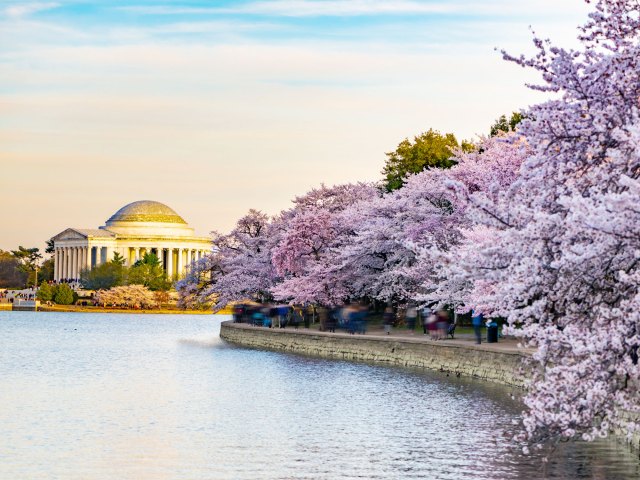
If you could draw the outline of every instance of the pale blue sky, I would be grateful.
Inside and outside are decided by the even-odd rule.
[[[501,60],[495,46],[516,53],[531,51],[529,26],[566,46],[575,36],[577,25],[585,21],[587,9],[581,0],[517,2],[512,0],[392,1],[365,0],[161,1],[67,1],[17,2],[0,0],[0,204],[15,215],[4,216],[0,248],[40,244],[68,226],[95,228],[120,207],[134,200],[154,199],[172,206],[203,235],[213,229],[226,230],[252,206],[273,214],[289,206],[291,198],[318,184],[379,179],[385,156],[406,136],[413,136],[432,127],[467,139],[486,132],[494,118],[542,99],[522,85],[536,77]]]

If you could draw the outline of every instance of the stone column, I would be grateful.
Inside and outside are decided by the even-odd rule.
[[[59,257],[60,257],[59,253],[59,248],[55,248],[54,251],[54,281],[58,281],[60,277],[59,276],[60,261]]]
[[[113,247],[109,246],[105,247],[106,252],[105,259],[105,263],[106,263],[110,262],[113,258]]]
[[[84,246],[84,268],[87,270],[91,270],[91,248],[90,246],[86,246],[85,248]]]
[[[62,258],[61,266],[62,270],[61,275],[61,279],[66,279],[68,271],[67,266],[68,268],[68,262],[67,247],[63,247],[61,248]]]
[[[76,268],[74,278],[78,280],[80,276],[80,272],[82,268],[82,247],[76,247],[76,259],[77,257],[76,264]]]
[[[71,254],[72,261],[71,262],[71,278],[76,280],[77,276],[78,264],[78,247],[72,247]]]
[[[140,259],[141,248],[139,247],[134,247],[134,263],[140,260],[141,258]]]
[[[177,270],[176,268],[177,277],[180,278],[183,274],[184,264],[183,259],[184,261],[183,255],[183,251],[182,247],[177,249],[178,254],[177,261]]]
[[[167,251],[167,257],[166,268],[167,278],[170,280],[174,279],[173,278],[173,248],[168,248]]]
[[[58,282],[59,276],[59,268],[60,264],[59,259],[59,249],[55,247],[54,252],[54,281]]]
[[[62,278],[67,280],[68,276],[68,264],[69,260],[68,247],[63,247],[63,271]]]

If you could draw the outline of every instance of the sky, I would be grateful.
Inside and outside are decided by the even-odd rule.
[[[68,227],[96,228],[123,205],[138,200],[156,200],[171,206],[202,236],[213,230],[225,232],[251,207],[273,215],[291,206],[291,200],[317,185],[380,180],[385,157],[401,141],[432,128],[468,140],[487,133],[495,118],[545,99],[524,85],[538,79],[531,73],[501,59],[500,48],[515,54],[532,53],[531,30],[563,46],[575,45],[576,27],[585,22],[588,9],[582,0],[386,0],[117,1],[74,0],[22,2],[0,0],[0,249],[9,250],[19,245],[44,247],[45,241]]]

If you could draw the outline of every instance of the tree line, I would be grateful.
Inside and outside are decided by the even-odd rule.
[[[228,234],[214,233],[215,252],[201,260],[177,286],[183,303],[212,302],[217,309],[232,301],[247,298],[330,305],[356,300],[448,306],[461,312],[471,310],[507,319],[509,332],[535,351],[532,381],[524,400],[527,407],[517,439],[541,448],[548,440],[592,439],[607,435],[615,428],[630,432],[640,430],[640,368],[637,356],[640,345],[640,213],[640,23],[636,2],[596,0],[589,20],[580,28],[579,48],[571,51],[535,37],[535,57],[504,55],[505,59],[540,73],[540,83],[531,88],[553,94],[553,98],[532,106],[518,116],[500,118],[490,135],[470,144],[458,144],[454,137],[431,130],[401,145],[387,157],[382,185],[362,183],[317,188],[294,199],[292,207],[273,217],[251,209]]]

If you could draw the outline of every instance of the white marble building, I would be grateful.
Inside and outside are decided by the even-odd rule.
[[[55,280],[78,280],[82,270],[89,269],[113,259],[114,253],[118,252],[125,260],[125,265],[130,266],[148,252],[157,255],[170,279],[180,278],[190,263],[211,251],[212,243],[208,237],[194,237],[194,229],[189,227],[185,220],[169,207],[161,203],[153,201],[137,201],[123,207],[107,220],[105,225],[95,229],[68,228],[54,237]]]

